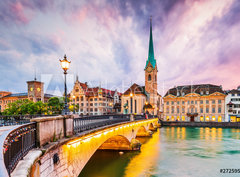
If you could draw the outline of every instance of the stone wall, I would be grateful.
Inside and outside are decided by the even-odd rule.
[[[31,119],[31,122],[36,122],[37,124],[37,142],[40,147],[50,142],[55,141],[64,137],[65,136],[69,136],[73,135],[73,117],[71,116],[57,116],[53,117],[43,117]]]

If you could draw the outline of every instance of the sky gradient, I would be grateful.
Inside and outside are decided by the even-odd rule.
[[[69,71],[68,86],[71,90],[76,73],[80,81],[89,83],[94,86],[101,85],[112,89],[117,88],[122,92],[132,83],[144,85],[144,69],[148,53],[149,35],[149,17],[153,15],[153,31],[154,51],[158,69],[158,85],[160,94],[164,95],[167,89],[176,85],[197,84],[213,84],[222,85],[224,89],[234,89],[240,84],[240,0],[161,0],[157,1],[143,0],[131,0],[127,1],[119,0],[90,0],[86,1],[42,0],[6,0],[0,2],[0,90],[16,92],[26,92],[26,81],[34,79],[34,69],[38,78],[45,82],[45,88],[50,92],[56,89],[63,92],[63,80],[59,60],[66,54],[71,61],[71,67]]]

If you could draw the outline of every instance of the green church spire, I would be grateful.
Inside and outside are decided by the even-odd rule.
[[[150,61],[150,63],[154,69],[156,65],[156,61],[154,57],[154,49],[153,44],[152,29],[152,15],[150,18],[150,33],[149,46],[148,59],[146,62],[145,70],[147,66]]]

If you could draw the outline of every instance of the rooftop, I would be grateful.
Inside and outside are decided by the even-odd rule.
[[[222,90],[222,86],[215,85],[211,84],[199,84],[197,85],[189,85],[177,86],[168,90],[164,97],[171,94],[172,95],[180,97],[190,93],[196,93],[202,95],[206,95],[211,94],[217,92],[219,92],[224,94],[226,93]]]

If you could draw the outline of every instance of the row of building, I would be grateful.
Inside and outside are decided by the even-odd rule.
[[[146,113],[159,116],[162,119],[166,121],[211,121],[224,122],[222,121],[240,122],[240,87],[234,90],[224,91],[221,86],[209,84],[194,85],[176,86],[168,90],[163,98],[158,92],[157,72],[158,72],[157,64],[154,54],[152,30],[152,20],[150,20],[150,32],[148,57],[144,68],[145,74],[145,85],[141,86],[135,83],[130,86],[124,93],[121,93],[116,90],[111,90],[100,87],[90,87],[87,83],[83,83],[76,79],[74,86],[70,93],[68,95],[70,99],[70,105],[78,105],[79,109],[75,112],[81,115],[98,115],[116,113],[131,114],[142,114]],[[44,83],[35,80],[27,82],[28,86],[28,92],[26,93],[14,94],[10,92],[0,92],[0,110],[2,111],[7,108],[8,103],[14,102],[19,99],[29,99],[35,101],[41,101],[46,102],[52,95],[48,94],[44,94],[43,90]]]

